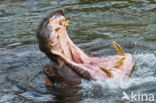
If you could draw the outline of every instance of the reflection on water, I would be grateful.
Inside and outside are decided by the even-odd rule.
[[[4,103],[9,102],[31,103],[38,102],[49,103],[53,102],[57,103],[64,102],[76,103],[80,102],[84,103],[95,102],[93,103],[106,102],[110,103],[115,102],[117,103],[121,101],[122,93],[123,89],[127,92],[134,91],[134,92],[151,93],[155,95],[156,91],[156,51],[156,0],[104,0],[106,1],[98,0],[57,0],[53,1],[49,0],[1,0],[0,3],[0,70],[0,102]],[[76,88],[65,88],[53,90],[53,94],[45,88],[44,81],[45,76],[42,71],[43,66],[49,62],[48,58],[44,54],[39,51],[35,33],[41,21],[49,12],[60,9],[65,11],[66,16],[72,16],[68,30],[69,35],[76,44],[84,50],[98,56],[115,54],[114,48],[112,46],[111,42],[114,41],[118,42],[126,51],[135,55],[137,61],[136,68],[131,78],[126,80],[116,80],[96,81],[88,82],[83,80],[82,84]]]

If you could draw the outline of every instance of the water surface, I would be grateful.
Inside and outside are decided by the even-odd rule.
[[[155,102],[156,100],[156,0],[91,0],[54,0],[56,1],[48,0],[1,0],[0,3],[0,70],[0,103],[38,103],[36,102],[44,103],[76,103],[80,102],[85,103],[121,103],[122,92],[125,91],[129,94],[132,90],[136,93],[146,93],[155,95]],[[39,24],[46,15],[58,9],[63,9],[67,17],[73,16],[68,29],[69,36],[76,44],[86,52],[90,52],[97,56],[115,55],[116,53],[112,45],[112,41],[116,41],[123,47],[125,51],[133,54],[136,58],[137,63],[135,70],[130,79],[122,80],[93,81],[89,82],[83,80],[81,85],[82,89],[76,88],[68,88],[56,90],[55,93],[51,93],[51,91],[47,90],[44,84],[44,80],[45,76],[42,71],[44,65],[49,63],[49,59],[41,52],[39,50],[37,40],[35,34]],[[74,92],[78,90],[78,94]]]

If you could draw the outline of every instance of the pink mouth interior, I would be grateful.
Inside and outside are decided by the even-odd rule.
[[[98,67],[100,66],[110,71],[112,75],[111,79],[112,78],[121,78],[128,77],[130,76],[132,72],[134,67],[135,61],[134,57],[130,54],[126,53],[125,56],[125,58],[120,66],[117,67],[115,66],[117,61],[123,58],[124,56],[114,55],[115,56],[99,57],[90,57],[87,55],[79,48],[74,44],[68,36],[66,28],[67,27],[62,24],[61,26],[59,23],[60,20],[64,18],[64,16],[60,15],[62,16],[55,17],[55,14],[50,20],[48,25],[46,26],[51,26],[53,30],[53,31],[50,37],[50,41],[54,43],[54,46],[51,47],[51,51],[54,51],[59,53],[64,56],[64,58],[74,65],[78,65],[84,68],[86,72],[87,70],[93,79],[97,80],[101,79],[110,78],[107,74],[106,72],[105,72],[101,69]],[[58,58],[58,61],[60,65],[65,62]],[[76,68],[79,69],[79,68],[80,67]]]

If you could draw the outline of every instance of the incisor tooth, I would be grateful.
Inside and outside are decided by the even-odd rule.
[[[118,43],[114,42],[112,42],[113,45],[116,49],[118,55],[122,56],[126,55],[125,54],[123,50]]]
[[[72,18],[70,17],[66,19],[64,25],[64,26],[68,26],[70,24],[68,24],[70,19]]]
[[[112,77],[112,73],[110,71],[103,67],[99,65],[98,67],[106,73],[108,77]]]
[[[72,17],[70,17],[65,20],[68,22],[69,22],[69,19],[70,21]]]
[[[71,18],[72,17],[70,17],[66,19],[64,18],[59,21],[59,24],[62,25],[64,24],[64,26],[70,25],[68,23]]]
[[[64,26],[68,26],[69,24],[65,22],[64,25]]]
[[[60,20],[59,23],[61,25],[64,23],[65,19],[66,18],[64,18]]]

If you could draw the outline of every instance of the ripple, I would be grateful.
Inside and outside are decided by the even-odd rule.
[[[50,102],[54,101],[53,98],[54,97],[50,94],[41,94],[34,92],[30,91],[26,91],[28,92],[25,92],[19,95],[29,100],[32,100],[38,102],[45,102],[46,100],[46,102],[50,101]]]

